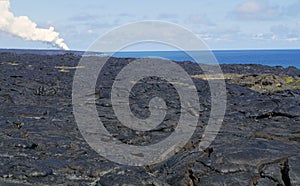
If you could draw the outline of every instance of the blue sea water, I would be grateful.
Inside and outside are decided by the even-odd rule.
[[[271,66],[281,66],[285,67],[294,66],[300,69],[300,49],[296,49],[292,50],[216,50],[212,51],[217,60],[219,64],[259,64]],[[182,51],[145,51],[143,52],[120,52],[113,54],[114,57],[129,58],[137,58],[158,57],[176,61],[193,61],[195,60]],[[80,56],[87,54],[83,51],[75,51],[53,50],[39,50],[17,49],[0,49],[0,52],[14,52],[18,54],[25,54],[27,53],[45,55],[55,55],[69,53],[73,53]],[[112,55],[107,53],[93,52],[87,55],[97,55],[95,56]],[[202,57],[208,54],[206,52],[192,51],[195,55],[199,55]],[[205,62],[206,61],[200,61]]]
[[[212,51],[219,64],[259,64],[273,66],[281,66],[285,67],[294,66],[300,69],[300,50],[216,50]],[[144,52],[120,52],[113,54],[114,57],[129,58],[140,58],[155,57],[159,57],[171,60],[180,61],[194,61],[194,59],[182,51],[146,51]],[[205,52],[191,51],[196,55],[205,55]]]

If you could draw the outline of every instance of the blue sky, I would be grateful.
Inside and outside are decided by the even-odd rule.
[[[87,1],[77,0],[67,0],[63,1],[59,0],[46,1],[34,0],[11,0],[11,11],[17,16],[27,16],[42,28],[48,28],[53,25],[58,32],[72,50],[85,50],[100,36],[114,28],[120,25],[136,21],[147,20],[160,20],[173,22],[183,26],[189,29],[203,39],[211,49],[262,49],[300,48],[300,0],[229,0],[225,1],[199,0],[176,1],[164,0],[141,1],[137,0],[118,1],[114,0],[107,1],[99,0],[91,0]],[[0,48],[48,48],[52,49],[53,47],[44,43],[28,41],[23,40],[0,31]]]

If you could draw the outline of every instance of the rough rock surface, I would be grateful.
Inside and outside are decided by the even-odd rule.
[[[226,114],[221,130],[205,156],[198,154],[193,151],[199,142],[210,113],[210,94],[207,82],[200,78],[193,78],[198,90],[200,102],[200,112],[199,125],[190,141],[184,148],[171,158],[158,164],[144,167],[134,167],[122,165],[109,161],[93,151],[85,141],[79,131],[74,119],[72,105],[72,84],[74,73],[80,57],[71,54],[63,55],[38,55],[28,54],[18,55],[14,53],[0,53],[0,185],[134,185],[287,185],[300,185],[300,89],[286,84],[298,82],[300,75],[300,70],[294,68],[270,67],[258,65],[222,65],[222,70],[227,74],[242,74],[226,82],[228,99]],[[169,104],[171,108],[167,115],[166,122],[150,133],[142,134],[121,126],[114,115],[110,102],[110,87],[113,82],[113,77],[133,59],[113,59],[107,64],[103,77],[98,84],[97,107],[99,116],[110,132],[121,141],[128,144],[145,145],[161,140],[172,132],[178,118],[178,96],[170,84],[164,82],[157,87],[155,83],[147,85],[147,80],[135,88],[136,97],[132,97],[132,109],[141,112],[141,117],[146,117],[149,113],[147,106],[147,96],[147,92],[163,92],[174,98]],[[180,64],[191,76],[198,75],[203,72],[192,63],[185,62]],[[290,78],[280,82],[282,89],[274,92],[270,83],[277,84],[271,81],[286,78]],[[255,87],[256,77],[261,77],[260,87]],[[238,77],[252,77],[242,80],[238,81]]]

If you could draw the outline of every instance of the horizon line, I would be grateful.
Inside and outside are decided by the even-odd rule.
[[[196,51],[257,51],[262,50],[266,51],[275,50],[300,50],[300,48],[231,48],[227,49],[217,49],[199,50],[187,50],[191,52]],[[75,49],[65,50],[57,48],[0,48],[0,50],[34,50],[39,51],[37,50],[44,51],[53,51],[70,52],[87,52],[104,53],[117,53],[115,52],[103,52],[83,50]],[[179,52],[182,50],[149,50],[145,49],[147,50],[132,50],[116,51],[119,52]]]

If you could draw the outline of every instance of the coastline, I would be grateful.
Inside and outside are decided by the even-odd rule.
[[[290,66],[300,69],[300,64],[298,60],[300,57],[300,49],[248,49],[240,50],[234,49],[236,50],[221,50],[199,51],[188,51],[194,53],[195,56],[199,55],[200,57],[212,52],[216,58],[219,64],[229,64],[227,65],[236,64],[260,64],[268,66],[282,66],[286,68]],[[110,56],[118,58],[154,58],[158,57],[174,61],[181,62],[185,62],[189,61],[196,62],[192,58],[182,51],[121,51],[114,54],[113,53],[109,53],[74,50],[50,50],[46,49],[42,50],[30,49],[0,49],[0,53],[4,53],[11,52],[20,55],[24,54],[47,55],[61,55],[70,54],[78,56],[96,56],[101,57],[106,56]]]

